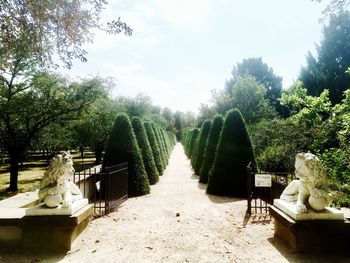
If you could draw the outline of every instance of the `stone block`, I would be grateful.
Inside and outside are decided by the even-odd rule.
[[[274,236],[284,241],[292,248],[298,251],[310,252],[311,251],[316,252],[323,251],[325,252],[333,251],[349,253],[348,246],[348,240],[350,240],[350,222],[346,220],[305,220],[297,221],[275,206],[269,206],[270,215],[274,218]]]
[[[67,251],[71,249],[71,245],[80,233],[86,229],[93,211],[93,205],[85,205],[85,206],[72,215],[59,215],[25,216],[21,222],[22,234],[22,247],[25,249],[29,249],[33,251],[40,251],[44,250],[53,251]]]
[[[293,219],[297,221],[302,220],[339,220],[344,221],[344,215],[341,211],[334,208],[328,207],[327,206],[324,210],[318,211],[316,211],[309,207],[308,206],[308,211],[305,213],[298,213],[296,209],[296,204],[279,199],[275,199],[274,202],[274,206],[275,206],[288,215]]]

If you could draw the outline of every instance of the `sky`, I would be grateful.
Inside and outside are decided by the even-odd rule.
[[[283,87],[288,88],[297,79],[301,66],[306,65],[306,55],[309,50],[315,55],[315,44],[319,43],[322,37],[322,24],[318,22],[325,5],[309,0],[144,0],[111,0],[102,14],[102,19],[108,21],[119,17],[133,29],[133,35],[128,37],[121,34],[116,36],[96,31],[94,42],[83,46],[88,52],[86,64],[76,61],[72,70],[62,70],[63,74],[83,77],[90,76],[113,77],[116,81],[116,87],[112,92],[113,96],[135,97],[140,92],[151,97],[153,104],[185,112],[190,111],[197,113],[201,103],[211,104],[211,91],[215,89],[223,89],[225,81],[230,79],[232,68],[246,58],[259,57],[273,69],[275,73],[283,78]]]

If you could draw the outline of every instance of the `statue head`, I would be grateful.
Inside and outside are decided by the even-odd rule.
[[[311,153],[299,153],[296,155],[295,168],[295,174],[297,178],[298,178],[304,183],[312,187],[319,187],[325,185],[327,182],[326,176],[326,172],[321,162],[317,156]]]
[[[44,176],[41,183],[40,189],[42,189],[48,186],[52,186],[57,184],[58,181],[67,180],[72,176],[74,175],[73,161],[72,158],[71,154],[68,152],[61,152],[63,153],[57,155],[51,160],[48,168],[44,174]]]

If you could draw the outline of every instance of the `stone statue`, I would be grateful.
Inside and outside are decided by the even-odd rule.
[[[297,200],[296,207],[298,213],[307,213],[307,204],[313,209],[317,211],[322,211],[325,207],[329,206],[332,201],[331,197],[329,193],[327,185],[326,172],[322,165],[320,160],[314,155],[310,153],[300,153],[296,155],[295,168],[295,176],[300,180],[293,180],[285,189],[282,193],[280,199],[284,200],[288,202],[293,202]]]
[[[48,207],[57,207],[61,204],[63,208],[70,208],[74,200],[83,199],[79,188],[73,183],[68,180],[74,175],[73,161],[72,157],[69,152],[64,152],[61,154],[59,154],[52,159],[47,170],[44,174],[41,184],[40,189],[38,194],[40,202],[44,202]]]

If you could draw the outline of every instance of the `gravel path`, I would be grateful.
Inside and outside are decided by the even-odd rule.
[[[273,222],[264,217],[252,217],[249,221],[245,220],[246,200],[206,195],[205,190],[205,185],[198,183],[198,176],[194,175],[189,162],[184,153],[181,145],[177,144],[171,156],[169,164],[158,184],[151,187],[151,194],[136,198],[130,198],[115,212],[91,222],[88,230],[74,242],[72,249],[65,255],[53,255],[47,256],[41,255],[25,254],[18,252],[8,252],[0,256],[0,262],[120,262],[124,263],[173,262],[276,262],[350,262],[349,258],[332,255],[319,257],[311,255],[301,255],[292,251],[281,242],[273,239]]]

